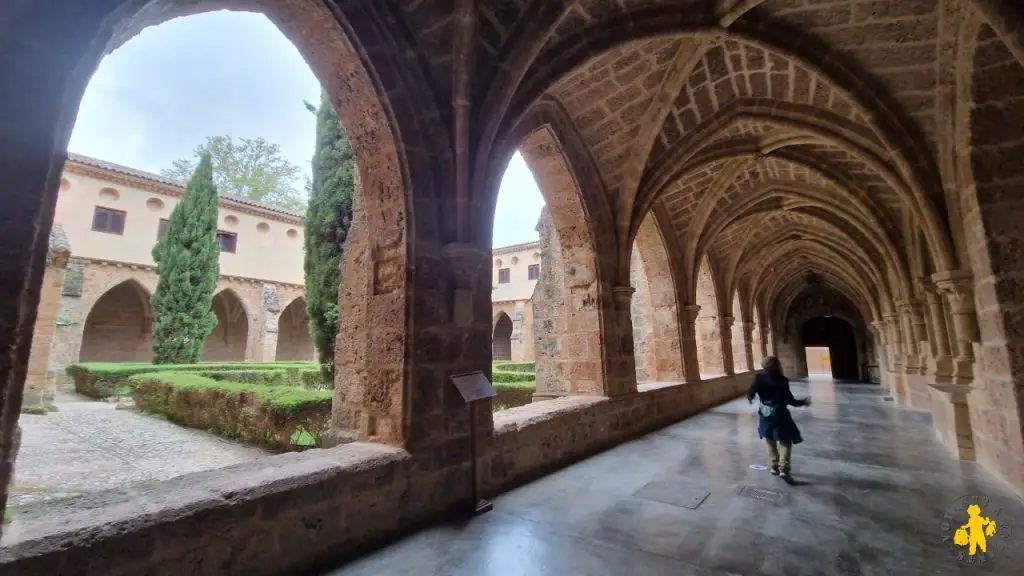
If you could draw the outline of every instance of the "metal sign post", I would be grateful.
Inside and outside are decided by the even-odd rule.
[[[471,496],[471,511],[475,516],[490,511],[493,507],[491,502],[478,496],[477,462],[477,437],[476,414],[477,403],[481,400],[497,396],[491,383],[481,370],[467,373],[451,375],[450,378],[469,407],[470,429],[470,438]]]

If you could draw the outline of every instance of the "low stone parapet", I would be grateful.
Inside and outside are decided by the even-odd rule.
[[[379,444],[353,443],[334,448],[279,455],[222,469],[186,475],[165,482],[140,484],[63,501],[23,507],[0,544],[0,575],[37,576],[66,573],[107,575],[136,574],[283,574],[327,566],[441,518],[467,502],[470,492],[467,442],[455,442],[416,454]],[[494,495],[592,454],[738,397],[750,385],[750,374],[656,388],[619,398],[567,397],[508,410],[494,415],[494,433],[481,443],[479,478],[483,493]]]

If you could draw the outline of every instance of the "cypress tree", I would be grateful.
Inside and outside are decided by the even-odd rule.
[[[213,181],[212,163],[209,153],[205,153],[187,184],[183,199],[175,207],[171,215],[165,238],[157,243],[152,253],[157,265],[158,284],[151,301],[155,316],[153,331],[154,363],[194,363],[199,361],[203,344],[217,324],[217,318],[211,307],[219,272],[219,244],[216,236],[218,217],[218,193]]]
[[[340,267],[344,244],[350,224],[355,172],[355,161],[350,142],[327,95],[323,91],[317,115],[317,139],[313,167],[313,182],[304,223],[305,243],[305,279],[306,301],[312,339],[318,351],[320,363],[333,381],[335,339],[337,334],[339,317],[338,296],[341,279]]]

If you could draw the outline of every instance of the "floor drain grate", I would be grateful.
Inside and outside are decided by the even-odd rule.
[[[740,491],[740,494],[754,499],[779,505],[784,504],[786,497],[784,493],[776,490],[761,488],[750,486],[743,486]]]

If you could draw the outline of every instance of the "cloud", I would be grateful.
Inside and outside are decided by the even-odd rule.
[[[262,137],[280,146],[285,157],[308,173],[315,145],[315,118],[305,107],[302,101],[319,102],[320,84],[294,45],[262,14],[222,11],[179,18],[145,30],[103,60],[84,94],[69,150],[154,173],[170,166],[174,160],[191,156],[192,150],[209,136]],[[498,198],[493,239],[495,247],[537,240],[535,228],[544,200],[523,158],[517,152],[510,162]]]

